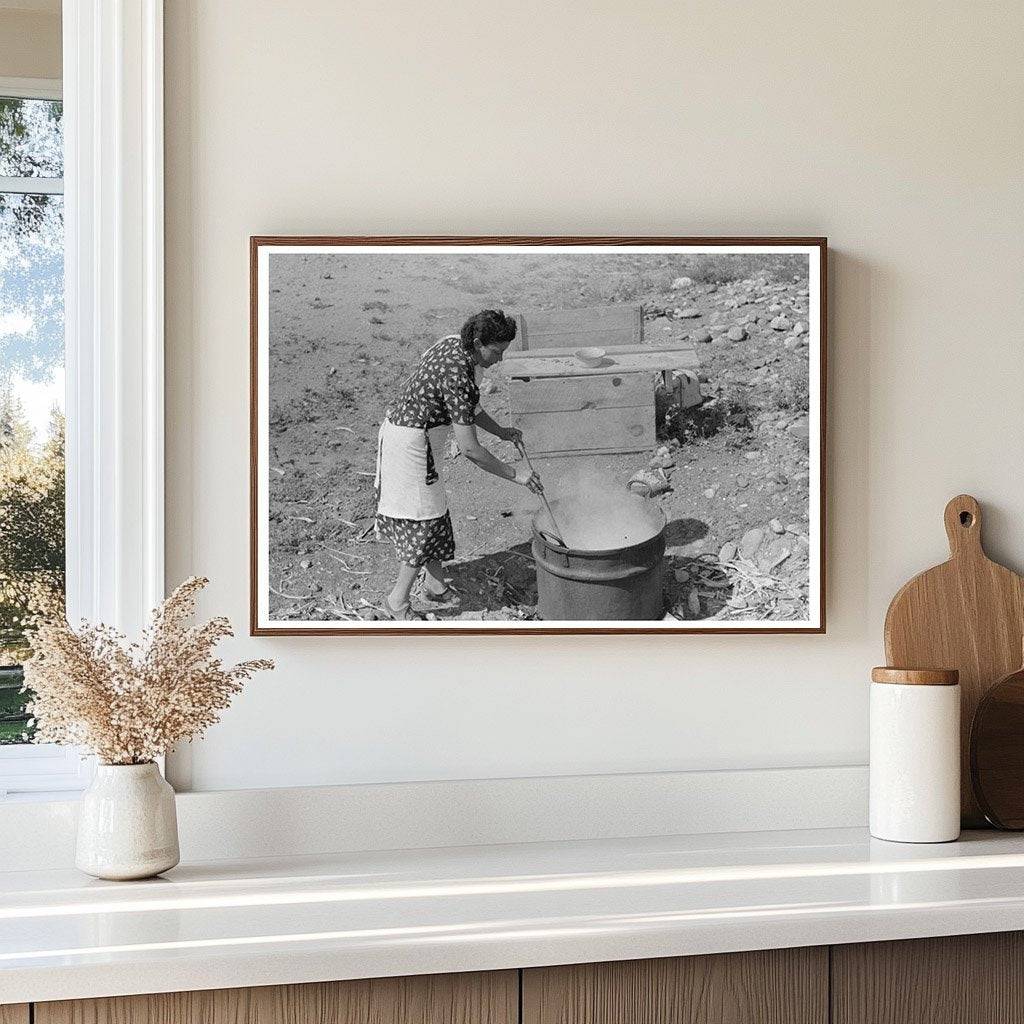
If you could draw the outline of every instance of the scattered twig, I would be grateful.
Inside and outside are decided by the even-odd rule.
[[[328,548],[324,550],[346,558],[351,558],[362,561],[367,561],[367,556],[347,551],[342,551],[335,549]]]
[[[288,600],[312,600],[314,595],[299,595],[289,594],[279,590],[268,584],[268,589],[275,595]]]
[[[740,557],[731,561],[721,564],[721,568],[729,574],[732,580],[733,593],[716,617],[727,619],[749,617],[751,607],[762,609],[765,613],[760,618],[771,618],[773,613],[786,609],[786,617],[793,618],[807,603],[804,584],[771,575],[746,559]]]
[[[351,569],[344,560],[336,555],[328,553],[328,557],[340,563],[342,567],[341,571],[351,574],[369,576],[372,572]]]
[[[757,610],[759,620],[784,620],[800,617],[801,610],[807,607],[806,584],[772,575],[773,566],[764,569],[741,556],[726,562],[720,562],[714,554],[705,554],[687,561],[685,568],[689,578],[682,581],[687,585],[687,593],[670,611],[673,616],[685,620],[700,618],[701,597],[709,604],[705,617],[709,619],[729,620],[750,619],[752,609]]]
[[[521,559],[531,565],[533,565],[535,561],[533,557],[525,555],[519,552],[514,551],[510,551],[509,554],[512,557],[516,557]]]
[[[358,613],[349,608],[343,596],[338,600],[331,599],[327,602],[335,617],[348,621],[362,621]]]
[[[286,516],[285,518],[291,521],[301,521],[312,525],[315,521],[311,518],[303,516]]]

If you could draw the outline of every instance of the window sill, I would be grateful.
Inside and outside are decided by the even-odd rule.
[[[15,744],[0,746],[0,804],[13,801],[27,802],[58,799],[67,800],[88,786],[93,774],[94,758],[82,755],[77,749],[48,744]]]

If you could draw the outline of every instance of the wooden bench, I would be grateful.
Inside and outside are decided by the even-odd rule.
[[[507,379],[512,423],[521,430],[531,456],[544,457],[632,453],[652,449],[655,444],[655,378],[661,372],[666,386],[672,386],[673,371],[679,371],[674,384],[681,388],[680,400],[685,404],[699,404],[700,396],[694,371],[699,363],[693,343],[679,339],[670,343],[644,344],[641,307],[619,306],[522,313],[517,318],[517,339],[506,353],[502,368]],[[607,354],[602,366],[588,369],[572,355],[579,347],[603,347]]]

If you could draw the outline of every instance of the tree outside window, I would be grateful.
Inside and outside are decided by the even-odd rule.
[[[20,664],[30,653],[25,627],[34,615],[63,611],[65,574],[63,368],[63,161],[62,106],[59,101],[0,96],[0,745],[31,741],[32,727],[25,706]]]

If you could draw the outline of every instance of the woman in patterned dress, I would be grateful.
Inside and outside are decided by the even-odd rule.
[[[526,467],[498,459],[479,443],[477,427],[499,439],[521,444],[521,431],[501,426],[479,407],[478,373],[499,361],[516,334],[516,322],[501,311],[485,310],[467,319],[459,334],[442,338],[425,352],[416,370],[405,382],[396,401],[388,408],[378,436],[376,533],[393,541],[399,563],[396,583],[384,601],[384,611],[396,621],[421,617],[411,610],[410,591],[422,568],[424,598],[449,603],[455,598],[443,579],[441,563],[454,557],[454,537],[442,476],[447,437],[453,429],[460,452],[482,470],[540,493],[540,478]]]

